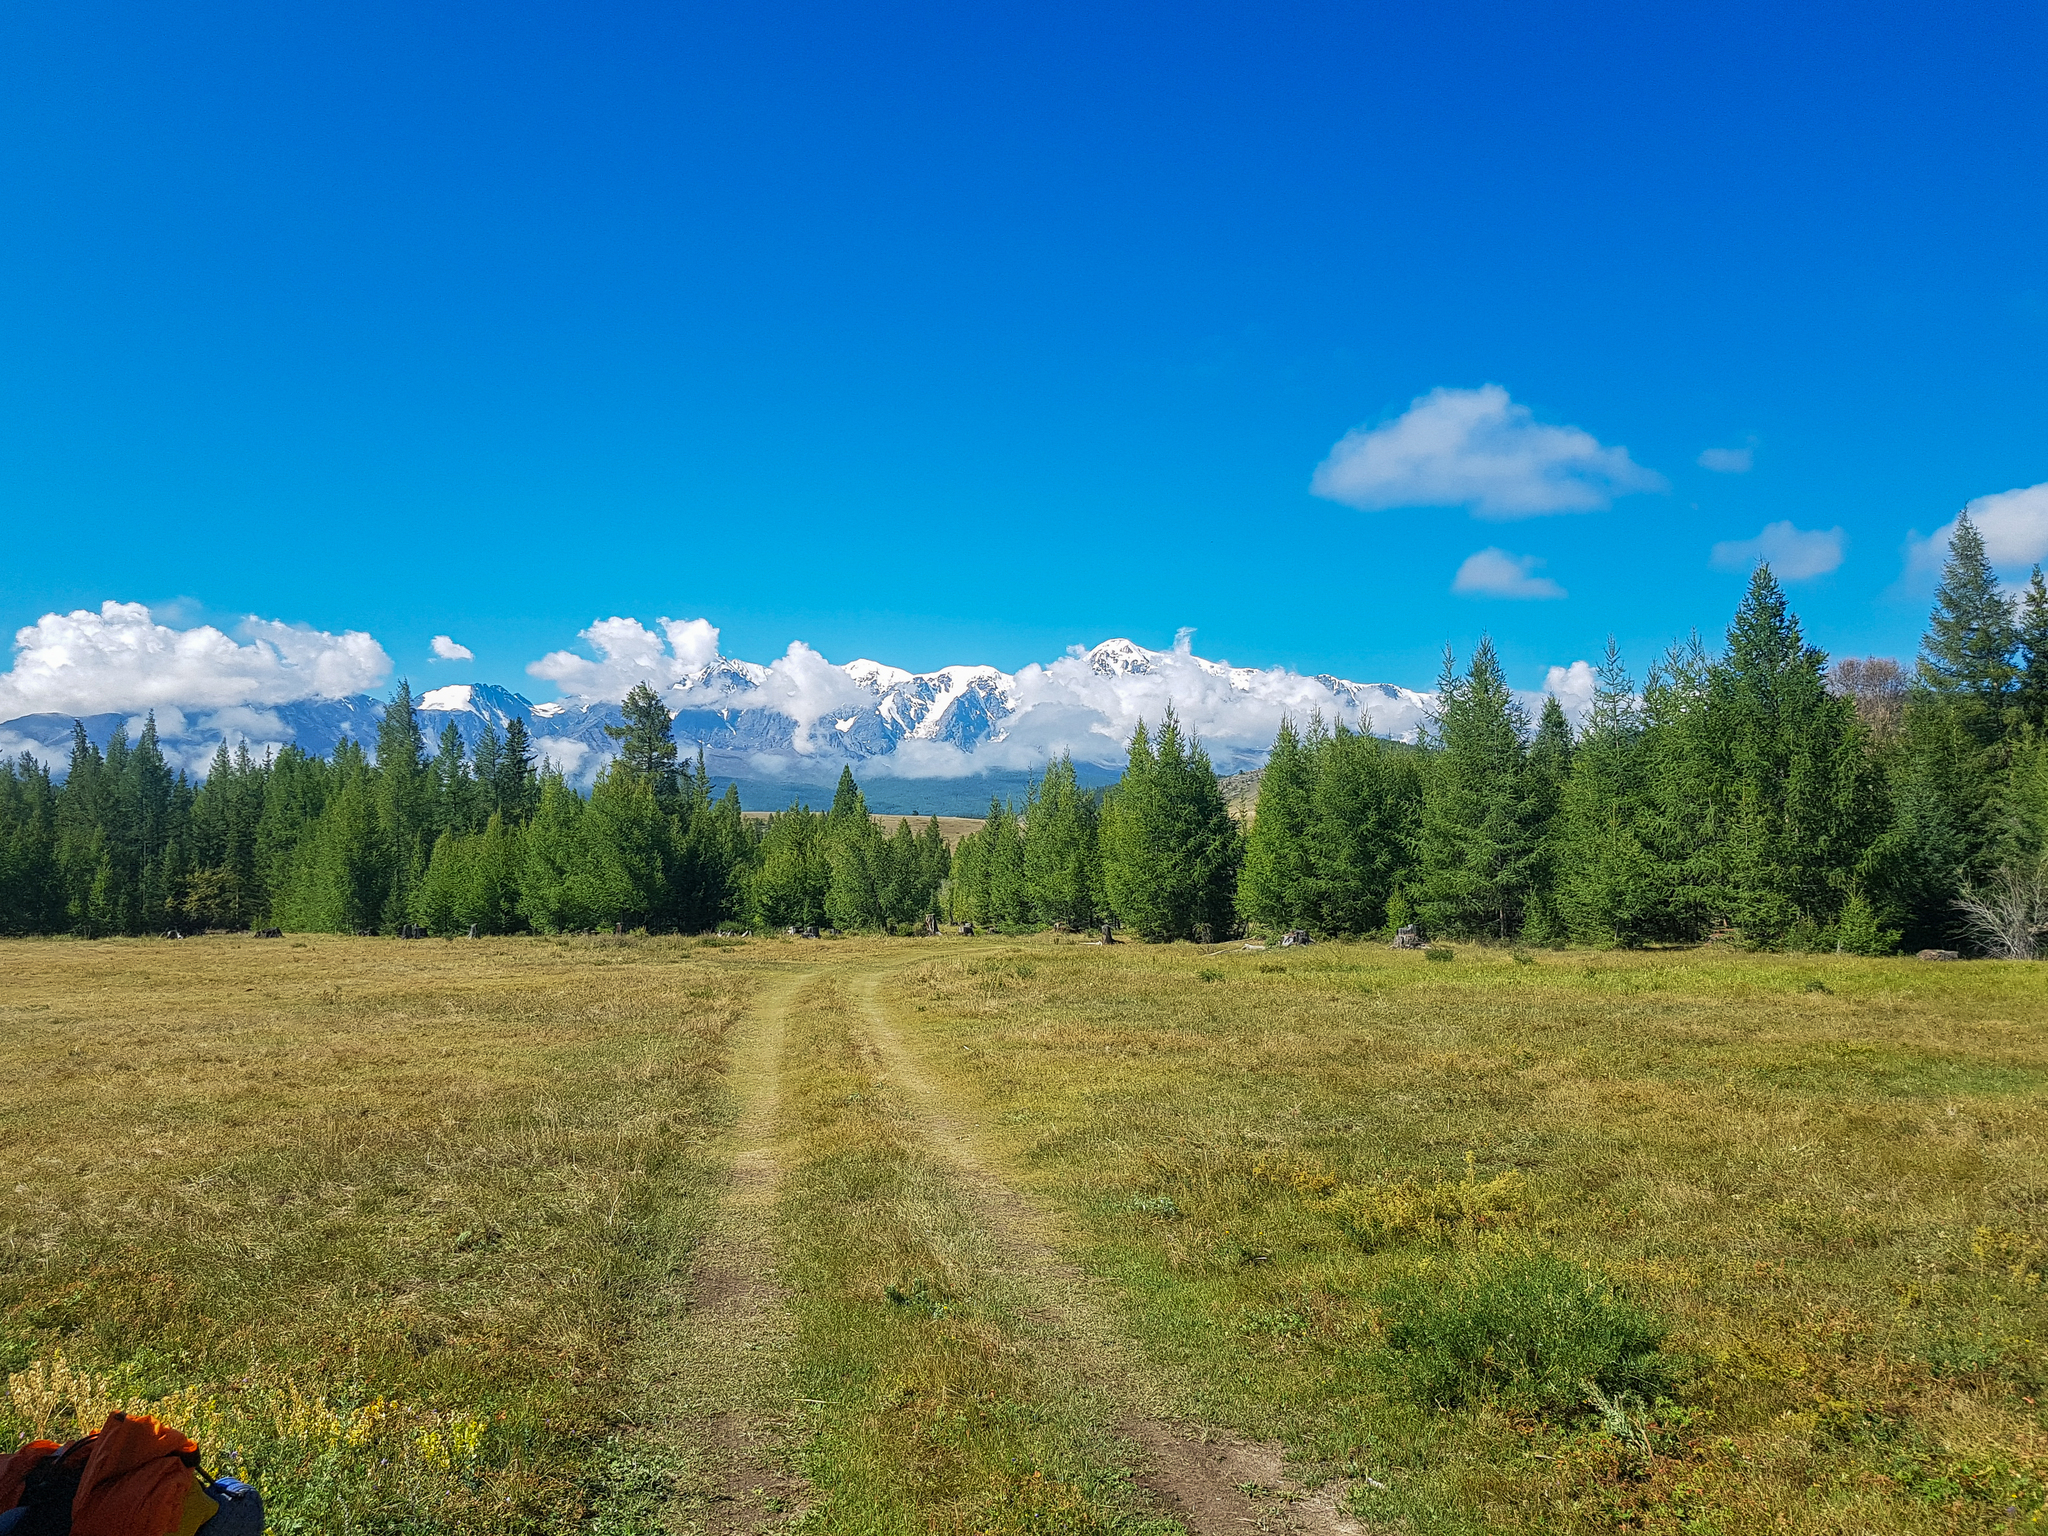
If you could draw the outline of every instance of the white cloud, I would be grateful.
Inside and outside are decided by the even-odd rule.
[[[1538,424],[1527,407],[1514,404],[1502,386],[1489,384],[1473,390],[1438,388],[1412,402],[1407,412],[1392,421],[1346,433],[1315,472],[1310,486],[1313,494],[1366,510],[1400,507],[1469,505],[1476,516],[1500,519],[1606,508],[1616,496],[1666,488],[1663,477],[1635,463],[1624,447],[1607,447],[1581,428]]]
[[[1587,660],[1576,660],[1567,667],[1553,665],[1547,669],[1544,687],[1535,699],[1531,712],[1532,721],[1541,713],[1542,695],[1554,695],[1575,727],[1581,722],[1591,706],[1598,683],[1597,669]]]
[[[1976,498],[1966,508],[1984,540],[1987,554],[1993,565],[2004,567],[2029,565],[2048,557],[2048,482]]]
[[[449,635],[437,635],[432,638],[431,646],[435,659],[443,661],[474,661],[474,652],[469,648],[456,642]]]
[[[660,634],[648,629],[636,619],[616,617],[597,621],[578,634],[599,655],[595,661],[566,650],[550,653],[525,668],[530,676],[557,684],[566,695],[589,700],[619,700],[642,680],[659,690],[697,675],[719,659],[719,630],[704,619],[659,619]]]
[[[1966,504],[1966,510],[1983,538],[1988,558],[1994,566],[2013,571],[2048,559],[2048,482],[1978,497]],[[1953,519],[1928,539],[1909,538],[1907,577],[1938,574],[1957,524]]]
[[[252,617],[238,627],[245,644],[207,624],[181,630],[156,622],[147,606],[106,601],[99,609],[47,614],[16,632],[14,665],[0,677],[0,720],[35,713],[85,714],[177,709],[199,711],[280,704],[313,697],[340,697],[377,687],[390,673],[392,661],[371,635],[354,630],[337,634]]]
[[[833,665],[821,654],[801,641],[792,642],[783,656],[769,666],[760,682],[757,707],[767,707],[789,717],[797,726],[792,745],[798,752],[807,754],[830,743],[829,731],[823,744],[813,740],[811,730],[826,717],[838,718],[874,703],[874,694],[859,686],[844,669]]]
[[[1786,581],[1801,581],[1838,570],[1843,561],[1846,537],[1840,526],[1827,530],[1801,530],[1788,520],[1770,523],[1752,539],[1718,542],[1712,547],[1711,563],[1720,570],[1748,571],[1760,562],[1768,562],[1777,576]]]
[[[1698,454],[1697,462],[1701,467],[1713,472],[1725,474],[1740,474],[1749,472],[1753,467],[1754,455],[1751,447],[1731,448],[1715,448],[1711,447]]]
[[[1487,548],[1474,553],[1461,564],[1452,584],[1452,591],[1464,595],[1529,600],[1561,599],[1567,596],[1566,590],[1549,578],[1533,574],[1546,562],[1534,556],[1517,556],[1498,548]]]

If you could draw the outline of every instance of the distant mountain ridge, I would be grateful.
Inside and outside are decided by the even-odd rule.
[[[1094,783],[1115,776],[1129,736],[1122,714],[1134,707],[1155,721],[1164,702],[1209,696],[1188,724],[1207,738],[1221,771],[1258,765],[1283,708],[1301,717],[1312,707],[1356,724],[1363,715],[1385,734],[1407,735],[1428,705],[1428,696],[1393,685],[1234,667],[1177,651],[1153,651],[1119,638],[1016,675],[982,664],[915,673],[865,659],[822,670],[823,699],[801,696],[785,670],[720,656],[674,676],[660,687],[685,752],[702,751],[715,777],[740,782],[752,805],[829,785],[842,765],[865,766],[864,787],[895,779],[907,781],[883,798],[967,806],[958,815],[985,811],[988,794],[1017,795],[1034,767],[1065,747]],[[488,726],[500,732],[520,718],[545,757],[576,780],[587,781],[615,749],[604,728],[623,719],[616,701],[568,699],[538,703],[497,684],[469,682],[427,688],[415,700],[429,750],[448,723],[471,748]],[[361,695],[209,712],[158,711],[159,734],[168,755],[197,776],[221,742],[246,741],[256,753],[290,744],[323,756],[350,738],[372,750],[386,701]],[[68,762],[74,716],[46,713],[0,722],[0,751],[28,750],[61,773]],[[80,719],[100,748],[132,714],[100,713]],[[1202,713],[1229,721],[1236,736],[1204,728]]]

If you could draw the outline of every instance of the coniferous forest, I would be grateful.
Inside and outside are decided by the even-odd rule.
[[[348,742],[324,760],[290,748],[261,762],[224,746],[198,784],[167,766],[151,723],[98,751],[78,728],[64,781],[27,755],[0,766],[0,933],[92,936],[239,928],[429,934],[802,927],[910,932],[930,914],[992,926],[1116,926],[1148,939],[1221,937],[1236,928],[1361,938],[1412,923],[1429,936],[1549,945],[1639,946],[1726,937],[1752,946],[1879,953],[1933,946],[2031,958],[2048,930],[2048,591],[2039,568],[2016,598],[2001,589],[1968,518],[1959,521],[1917,663],[1830,659],[1808,643],[1769,567],[1759,567],[1719,649],[1689,638],[1636,676],[1610,643],[1591,706],[1575,732],[1555,697],[1531,720],[1485,640],[1460,669],[1447,652],[1432,723],[1413,747],[1316,719],[1281,723],[1247,833],[1233,817],[1206,754],[1172,715],[1135,733],[1122,779],[1104,792],[1083,790],[1068,759],[1053,763],[1022,806],[993,804],[985,827],[949,852],[935,821],[883,831],[847,770],[827,811],[796,807],[755,822],[678,752],[668,711],[644,683],[626,698],[617,754],[585,795],[542,766],[517,719],[467,752],[451,725],[430,750],[405,684],[382,716],[374,757]]]

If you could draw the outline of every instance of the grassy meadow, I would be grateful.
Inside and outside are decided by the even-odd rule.
[[[718,1077],[725,1035],[750,995],[748,974],[699,962],[691,944],[518,941],[468,943],[222,938],[183,941],[27,942],[0,946],[0,1029],[15,1070],[0,1080],[0,1131],[14,1174],[0,1194],[0,1351],[12,1379],[5,1430],[68,1437],[112,1405],[139,1401],[199,1437],[210,1461],[259,1481],[278,1531],[566,1529],[602,1511],[615,1404],[631,1377],[636,1297],[684,1262],[706,1202],[704,1150],[727,1112]]]
[[[193,1432],[214,1462],[260,1482],[280,1532],[813,1532],[839,1536],[1161,1536],[1206,1526],[1147,1470],[1164,1424],[1281,1444],[1292,1485],[1239,1483],[1271,1530],[1304,1529],[1305,1488],[1373,1531],[2048,1532],[2048,969],[1726,953],[1596,954],[1344,946],[1220,952],[1042,936],[1011,940],[32,941],[0,945],[0,1128],[17,1173],[0,1191],[0,1433],[66,1435],[114,1405],[141,1404]]]
[[[1364,945],[1207,955],[1185,946],[1104,949],[1041,942],[899,972],[894,995],[938,1071],[976,1106],[1027,1188],[1067,1216],[1083,1263],[1113,1281],[1127,1322],[1193,1419],[1285,1442],[1309,1469],[1349,1479],[1351,1507],[1373,1526],[1422,1531],[1555,1530],[1915,1532],[2048,1529],[2048,993],[2040,967],[1726,954],[1403,953]]]

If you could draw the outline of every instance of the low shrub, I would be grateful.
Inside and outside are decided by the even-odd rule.
[[[1660,1351],[1666,1329],[1656,1318],[1619,1295],[1606,1280],[1555,1253],[1531,1248],[1498,1248],[1427,1266],[1386,1284],[1379,1293],[1386,1348],[1382,1363],[1397,1390],[1423,1407],[1450,1409],[1483,1402],[1560,1421],[1578,1417],[1599,1397],[1631,1392],[1640,1400],[1654,1400],[1668,1384],[1668,1363]]]
[[[1448,963],[1454,960],[1455,952],[1451,947],[1440,945],[1431,945],[1425,949],[1424,953],[1426,961],[1441,963]]]

